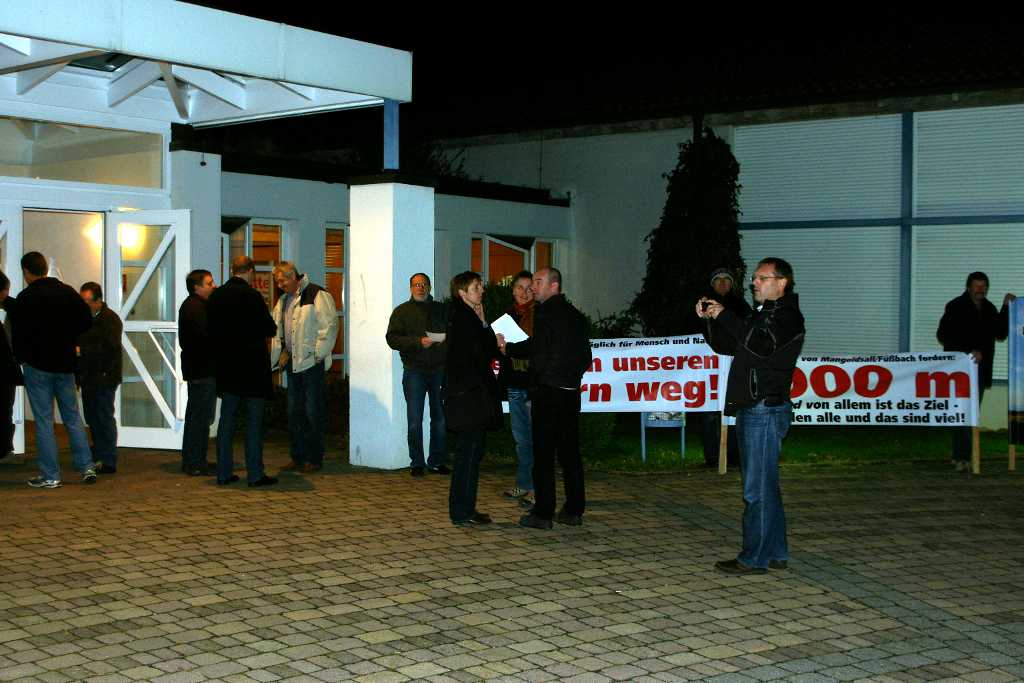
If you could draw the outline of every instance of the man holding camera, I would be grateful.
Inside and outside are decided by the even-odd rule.
[[[752,280],[756,311],[744,317],[705,297],[696,304],[697,315],[705,319],[707,341],[716,352],[734,356],[727,383],[725,414],[735,415],[742,467],[744,505],[742,550],[735,559],[716,562],[716,569],[731,574],[763,574],[769,569],[786,569],[788,562],[785,516],[782,503],[778,465],[782,442],[793,418],[790,397],[792,377],[804,339],[804,319],[799,309],[792,266],[781,258],[766,258],[759,263]]]

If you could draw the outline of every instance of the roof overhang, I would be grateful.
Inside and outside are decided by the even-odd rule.
[[[208,126],[382,104],[385,99],[406,102],[411,99],[412,57],[408,52],[170,0],[4,0],[0,6],[0,96],[48,102],[72,86],[84,97],[66,105],[201,126]],[[76,60],[112,53],[133,57],[111,73],[75,67]]]

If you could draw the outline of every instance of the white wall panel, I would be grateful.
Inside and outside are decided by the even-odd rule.
[[[1024,105],[976,109],[928,112],[916,114],[916,217],[1024,214]]]
[[[973,271],[984,271],[990,279],[989,298],[998,309],[1007,291],[1024,295],[1024,243],[1021,239],[1024,225],[985,225],[981,226],[925,226],[914,228],[913,240],[911,351],[921,351],[941,348],[935,334],[946,303],[964,292],[966,276]],[[1007,352],[1005,343],[997,343],[994,361],[994,378],[1006,380],[1007,375]]]
[[[878,218],[891,218],[900,216],[900,175],[901,117],[885,116],[738,127],[735,132],[734,152],[740,164],[742,222]]]
[[[742,230],[742,251],[747,267],[748,276],[755,271],[757,262],[766,257],[782,257],[793,266],[797,291],[807,330],[803,354],[875,354],[899,351],[899,227]],[[752,301],[748,288],[747,301]]]

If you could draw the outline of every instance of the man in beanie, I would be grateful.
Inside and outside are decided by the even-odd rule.
[[[735,280],[732,271],[724,266],[712,271],[709,283],[711,288],[705,297],[721,304],[725,309],[733,312],[738,318],[744,319],[751,314],[751,308],[734,286]],[[720,445],[721,413],[715,412],[701,412],[695,414],[702,427],[701,431],[705,463],[708,468],[718,468]],[[737,439],[734,427],[728,427],[727,454],[729,466],[739,466],[739,452]]]

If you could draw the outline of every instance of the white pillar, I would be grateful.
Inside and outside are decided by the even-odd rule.
[[[349,335],[346,344],[350,358],[349,376],[350,395],[349,455],[351,464],[389,469],[409,467],[405,402],[402,389],[402,364],[398,353],[387,346],[385,337],[390,316],[394,308],[409,298],[408,277],[417,272],[425,272],[433,279],[434,247],[434,192],[432,188],[395,183],[382,183],[367,185],[352,185],[350,194],[349,307]],[[443,297],[445,284],[434,283],[434,291]],[[425,424],[424,435],[429,435],[429,428]]]

